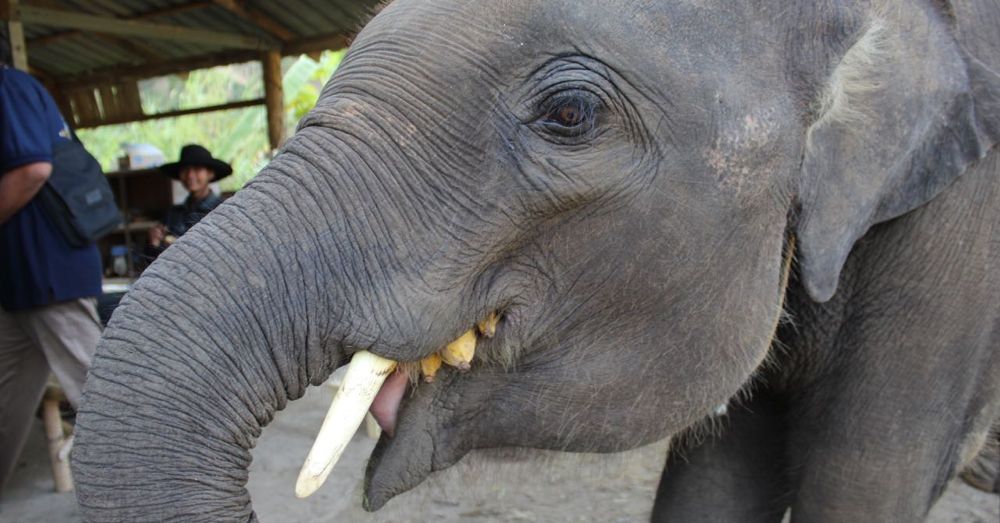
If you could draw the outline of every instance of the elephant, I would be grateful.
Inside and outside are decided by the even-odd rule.
[[[790,510],[791,522],[920,521],[953,476],[978,455],[1000,414],[1000,156],[1000,5],[994,0],[752,0],[463,1],[394,0],[372,17],[293,135],[254,180],[203,220],[149,267],[116,310],[99,344],[78,417],[73,463],[79,501],[86,521],[255,521],[246,483],[251,447],[275,413],[346,364],[360,392],[335,405],[321,433],[347,433],[370,406],[384,431],[366,467],[363,504],[373,511],[475,450],[512,447],[609,454],[672,437],[651,521],[780,522]],[[300,495],[316,489],[344,441],[320,439],[300,475]]]

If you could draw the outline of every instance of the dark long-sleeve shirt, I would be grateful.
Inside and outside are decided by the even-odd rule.
[[[188,196],[184,203],[174,206],[167,212],[164,223],[169,233],[179,237],[184,234],[207,214],[223,202],[222,198],[214,193],[210,193],[203,200],[195,200],[193,196]]]
[[[179,237],[185,233],[206,215],[223,202],[223,198],[211,192],[207,197],[201,200],[197,200],[191,195],[181,204],[171,207],[168,211],[164,220],[164,224],[169,234]],[[169,246],[164,242],[158,248],[147,244],[146,255],[150,263]]]

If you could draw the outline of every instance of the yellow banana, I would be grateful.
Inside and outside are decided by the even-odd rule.
[[[460,337],[446,346],[440,353],[440,355],[444,363],[464,371],[471,369],[471,362],[475,353],[477,339],[475,329],[471,329]]]
[[[488,317],[477,324],[478,330],[484,337],[491,338],[495,335],[499,318],[497,313],[493,311]]]
[[[434,381],[437,372],[440,368],[442,364],[442,359],[440,355],[435,353],[420,361],[421,369],[425,382],[430,383]]]

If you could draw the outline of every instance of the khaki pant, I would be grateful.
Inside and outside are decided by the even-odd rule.
[[[0,492],[10,477],[45,389],[50,371],[54,375],[73,406],[78,405],[86,376],[101,330],[94,298],[85,298],[12,313],[0,309]]]

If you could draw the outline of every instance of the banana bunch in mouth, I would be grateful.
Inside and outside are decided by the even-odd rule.
[[[311,450],[299,474],[295,489],[297,497],[304,498],[314,493],[325,481],[360,425],[386,379],[397,369],[399,362],[378,356],[367,351],[358,351],[353,357],[343,381],[334,398]],[[479,335],[490,338],[495,335],[500,316],[494,312],[471,329],[439,351],[420,361],[419,366],[425,382],[433,382],[442,365],[449,365],[461,371],[470,371]]]
[[[490,339],[495,335],[500,316],[494,312],[485,319],[477,323],[476,328],[471,329],[455,340],[447,345],[440,351],[420,361],[420,370],[424,380],[429,383],[435,380],[436,374],[443,364],[454,367],[463,372],[471,369],[471,363],[475,353],[478,338],[477,334]]]

